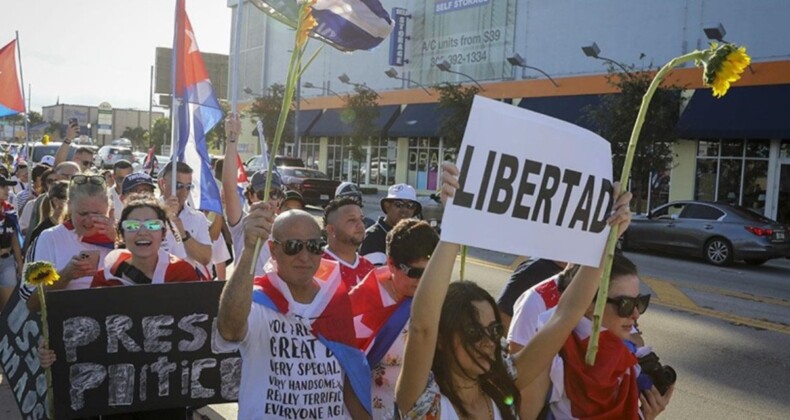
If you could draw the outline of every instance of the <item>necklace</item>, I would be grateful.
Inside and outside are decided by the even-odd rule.
[[[487,419],[492,420],[494,420],[493,410],[492,408],[493,402],[484,392],[483,394],[488,416],[487,415]],[[461,416],[459,417],[463,420],[471,420],[469,417],[465,416]],[[453,403],[453,405],[456,412],[457,414],[458,410],[458,407],[455,407]]]

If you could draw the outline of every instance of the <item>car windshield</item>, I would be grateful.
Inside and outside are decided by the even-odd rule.
[[[328,179],[328,176],[322,172],[308,169],[298,168],[286,168],[281,170],[284,175],[296,177],[301,178],[307,178]]]
[[[33,154],[33,162],[40,162],[43,157],[48,155],[55,156],[60,145],[41,145],[35,146]]]
[[[730,206],[729,209],[730,211],[738,216],[747,220],[767,224],[776,223],[776,222],[747,208],[739,206]]]

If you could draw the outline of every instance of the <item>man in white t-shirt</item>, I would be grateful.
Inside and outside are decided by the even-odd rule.
[[[133,172],[132,164],[126,160],[118,160],[113,166],[113,171],[114,187],[108,189],[112,200],[111,204],[115,221],[119,221],[121,217],[121,213],[123,209],[123,202],[121,196],[123,192],[122,189],[124,179]]]
[[[217,320],[218,334],[214,335],[215,349],[219,351],[239,350],[242,358],[241,384],[239,390],[239,419],[298,418],[345,419],[348,414],[353,418],[370,418],[370,371],[360,350],[356,349],[350,302],[336,262],[322,259],[323,243],[320,226],[310,214],[301,210],[291,210],[281,214],[271,223],[276,207],[272,202],[254,204],[244,221],[244,243],[233,274],[222,292]],[[271,232],[271,240],[268,244],[272,257],[272,270],[254,279],[249,270],[257,241],[269,237]]]
[[[192,169],[188,164],[178,161],[176,167],[176,191],[175,195],[171,192],[172,162],[168,163],[159,174],[159,188],[162,194],[162,199],[168,212],[168,216],[179,237],[177,239],[172,232],[168,230],[165,241],[162,246],[165,251],[188,261],[194,265],[210,278],[209,274],[206,268],[211,262],[212,252],[208,220],[201,212],[187,205],[187,200],[194,185],[192,181]]]

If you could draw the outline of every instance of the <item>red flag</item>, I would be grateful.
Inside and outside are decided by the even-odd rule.
[[[244,164],[243,166],[242,161],[239,154],[237,153],[236,159],[237,169],[237,184],[248,183],[248,178],[244,169]]]
[[[0,49],[0,117],[17,114],[26,112],[21,92],[17,74],[17,69],[15,56],[16,52],[16,39]]]

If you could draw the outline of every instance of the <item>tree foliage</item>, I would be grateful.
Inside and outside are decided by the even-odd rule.
[[[226,138],[225,135],[225,119],[221,118],[217,124],[206,134],[206,141],[209,149],[212,146],[222,152],[224,152],[224,147]],[[228,102],[220,99],[219,103],[224,115],[228,115],[230,111],[230,106]]]
[[[267,90],[267,96],[262,96],[257,98],[247,113],[254,124],[258,121],[263,121],[264,133],[268,148],[272,154],[280,151],[272,151],[271,148],[275,133],[277,122],[280,112],[285,89],[284,85],[275,83],[270,86]],[[294,142],[293,129],[293,112],[289,112],[284,131],[281,140],[281,145]]]
[[[121,136],[121,137],[129,139],[132,143],[134,149],[139,151],[147,149],[148,132],[149,131],[141,127],[126,127]]]
[[[475,86],[464,87],[459,84],[454,84],[444,82],[433,87],[439,92],[439,103],[438,107],[442,116],[439,122],[439,131],[444,140],[444,144],[446,148],[456,148],[460,146],[465,130],[474,97],[480,90]]]
[[[634,194],[637,212],[645,209],[642,201],[647,199],[648,185],[652,185],[651,207],[654,207],[669,197],[659,197],[657,193],[661,178],[665,179],[674,158],[673,144],[677,139],[674,129],[678,121],[682,100],[679,86],[664,86],[658,88],[650,104],[637,146],[631,173],[631,190]],[[633,71],[633,65],[630,72],[617,72],[610,66],[607,82],[621,93],[603,97],[599,106],[587,108],[585,118],[596,127],[596,132],[612,144],[614,179],[619,180],[631,134],[644,95],[655,73],[648,71]]]
[[[162,154],[162,145],[171,143],[171,126],[169,118],[159,118],[154,121],[150,138],[150,145],[154,147],[157,154]]]
[[[378,119],[380,111],[377,101],[380,98],[377,92],[365,86],[356,85],[354,89],[355,94],[346,96],[345,101],[345,108],[340,115],[343,122],[350,123],[352,128],[350,149],[352,158],[357,164],[360,169],[367,156],[364,147],[372,137],[377,137],[381,134],[376,131],[376,120]],[[355,171],[357,185],[359,184],[361,171]]]

